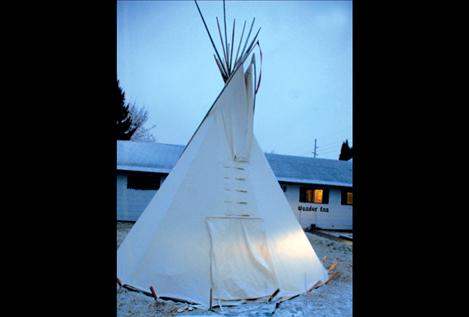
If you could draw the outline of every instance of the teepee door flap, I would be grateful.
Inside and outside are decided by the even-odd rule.
[[[271,254],[268,247],[262,219],[256,218],[226,217],[208,217],[207,221],[210,238],[211,250],[210,254],[211,276],[214,299],[233,300],[264,297],[273,293],[278,286],[273,268]]]

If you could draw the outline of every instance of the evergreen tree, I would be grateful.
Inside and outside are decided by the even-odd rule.
[[[116,139],[121,140],[130,140],[132,136],[138,127],[132,124],[132,118],[131,114],[129,110],[129,105],[125,103],[125,94],[122,90],[119,84],[119,80],[116,80],[115,94],[115,98],[114,105],[116,108]]]
[[[353,156],[353,148],[350,147],[348,143],[348,140],[346,140],[346,141],[342,143],[341,151],[339,156],[339,160],[343,160],[346,161],[350,160]]]

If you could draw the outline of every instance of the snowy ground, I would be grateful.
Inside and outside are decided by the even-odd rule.
[[[338,262],[336,270],[340,275],[330,283],[317,289],[312,292],[281,303],[279,307],[275,309],[275,303],[261,303],[245,304],[233,307],[224,307],[222,311],[218,308],[214,312],[210,312],[195,308],[191,308],[186,304],[170,302],[170,301],[156,303],[151,297],[121,288],[117,290],[117,317],[175,316],[213,316],[217,315],[234,316],[272,316],[272,312],[275,311],[274,316],[288,316],[343,317],[352,316],[352,244],[348,243],[332,240],[306,232],[308,238],[320,259],[327,255],[328,257],[324,266],[328,267],[336,258]],[[132,226],[132,223],[119,223],[117,225],[117,241],[118,247]]]

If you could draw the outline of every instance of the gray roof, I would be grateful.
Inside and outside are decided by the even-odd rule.
[[[294,156],[266,153],[266,157],[274,173],[279,181],[297,183],[352,187],[352,162],[336,160]],[[117,170],[169,173],[175,165],[185,146],[180,145],[157,143],[125,141],[117,141]]]

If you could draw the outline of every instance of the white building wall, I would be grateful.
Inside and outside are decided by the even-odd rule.
[[[143,190],[127,189],[127,175],[117,175],[117,220],[122,221],[136,221],[140,215],[146,207],[155,194],[157,190]]]
[[[351,205],[341,205],[341,190],[333,188],[329,189],[329,203],[327,204],[304,203],[299,201],[299,191],[300,185],[288,184],[287,183],[285,195],[302,227],[309,228],[313,223],[318,227],[326,229],[335,229],[352,230],[352,225],[353,213]],[[299,206],[314,209],[317,211],[309,211],[299,210]]]

